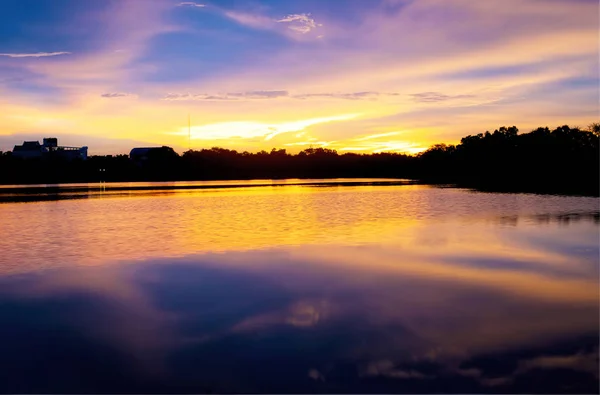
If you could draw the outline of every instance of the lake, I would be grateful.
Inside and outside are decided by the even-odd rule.
[[[168,393],[180,392],[326,393],[598,393],[600,208],[598,198],[524,194],[499,194],[413,184],[406,180],[288,180],[278,181],[80,185],[0,188],[0,393]]]

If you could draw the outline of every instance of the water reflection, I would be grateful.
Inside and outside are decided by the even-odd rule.
[[[201,181],[151,182],[133,182],[53,184],[7,185],[0,185],[0,203],[13,202],[27,202],[95,198],[106,198],[140,196],[150,197],[171,195],[179,193],[194,193],[206,191],[240,189],[244,190],[268,187],[292,187],[296,186],[315,187],[364,186],[374,185],[379,186],[404,185],[416,184],[415,180],[403,179],[375,178],[351,179],[339,178],[335,179],[272,179]]]
[[[421,186],[323,186],[319,187],[295,186],[182,191],[169,195],[134,194],[119,198],[0,204],[0,393],[139,392],[145,393],[250,392],[438,393],[527,392],[598,393],[599,229],[597,198],[478,193]]]
[[[326,253],[318,248],[294,248],[238,253],[210,254],[187,258],[149,261],[137,264],[51,270],[44,273],[4,276],[0,281],[0,323],[1,355],[0,391],[5,392],[162,392],[166,391],[271,392],[596,392],[598,388],[598,278],[582,275],[569,280],[546,271],[541,263],[537,275],[528,274],[513,263],[507,269],[496,266],[464,267],[448,259],[427,265],[426,260],[392,255],[375,247],[329,247]],[[598,247],[586,257],[594,262]]]
[[[276,246],[381,243],[386,244],[435,248],[446,246],[471,249],[478,246],[481,250],[512,249],[512,253],[519,253],[519,248],[511,248],[513,231],[505,228],[498,218],[520,218],[518,227],[535,236],[541,228],[553,233],[555,220],[549,226],[534,219],[540,216],[554,218],[577,215],[582,227],[588,228],[580,234],[588,238],[597,235],[598,198],[474,193],[462,190],[433,188],[424,186],[356,186],[315,188],[295,185],[282,187],[255,187],[220,190],[183,191],[174,195],[138,196],[104,199],[66,200],[47,202],[0,204],[0,234],[8,236],[0,238],[0,269],[3,273],[69,265],[93,265],[118,260],[146,259],[155,257],[182,256],[203,251],[251,250]]]

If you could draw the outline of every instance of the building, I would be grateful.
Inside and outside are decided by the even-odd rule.
[[[139,165],[142,165],[150,159],[165,159],[178,156],[176,152],[170,147],[166,146],[160,147],[143,147],[133,148],[130,152],[129,156],[132,161]]]
[[[15,145],[11,154],[16,157],[27,158],[38,158],[42,157],[45,152],[43,146],[37,141],[26,141],[21,145]]]
[[[12,152],[12,156],[29,159],[30,158],[49,158],[53,157],[66,159],[70,160],[75,159],[87,159],[88,146],[78,147],[58,146],[58,138],[43,138],[43,144],[41,144],[37,141],[26,141],[21,145],[15,145]]]

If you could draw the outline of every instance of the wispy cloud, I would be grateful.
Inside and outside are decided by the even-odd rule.
[[[192,2],[181,2],[176,6],[187,7],[195,7],[202,8],[207,6],[204,4]]]
[[[397,368],[391,360],[382,360],[369,363],[359,374],[362,377],[373,377],[380,376],[398,379],[427,379],[432,377],[415,370],[405,370]]]
[[[262,15],[233,11],[225,11],[224,15],[229,18],[240,24],[257,29],[271,30],[275,28],[275,21],[268,17]]]
[[[274,99],[289,96],[288,92],[284,90],[258,90],[256,91],[237,92],[221,94],[210,94],[202,93],[204,94],[181,93],[170,93],[163,97],[163,100],[172,101],[233,101],[245,99]]]
[[[256,98],[260,99],[267,98],[274,98],[285,97],[289,95],[288,91],[282,90],[273,90],[269,91],[251,91],[240,93],[229,94],[234,97],[249,98]]]
[[[297,99],[323,98],[345,99],[348,100],[372,100],[384,94],[378,92],[370,91],[364,91],[362,92],[340,93],[311,93],[294,95],[293,97]],[[389,95],[388,93],[384,95]]]
[[[303,13],[301,14],[290,14],[281,19],[275,21],[278,23],[284,23],[289,24],[288,27],[290,29],[304,34],[308,33],[314,29],[323,25],[319,24],[312,18],[310,13]]]
[[[171,101],[201,101],[206,100],[210,101],[223,100],[229,100],[226,95],[214,95],[202,94],[180,93],[169,93],[162,98],[162,100]]]
[[[311,140],[307,141],[297,142],[292,143],[288,143],[282,144],[285,146],[318,146],[323,147],[328,146],[336,142],[334,141],[316,141]]]
[[[265,140],[270,140],[275,136],[283,133],[296,132],[301,131],[313,125],[339,121],[351,120],[361,114],[344,114],[340,115],[277,123],[264,123],[251,121],[229,122],[218,123],[200,126],[193,126],[191,129],[193,139],[211,140],[230,139],[247,139],[261,137]],[[177,132],[170,133],[176,135],[187,135],[188,131],[187,127]]]
[[[392,136],[400,134],[402,132],[396,131],[394,132],[383,133],[370,135],[354,139],[356,141],[363,141],[377,139],[379,138]]]
[[[386,93],[371,91],[353,92],[345,93],[341,92],[333,93],[311,93],[291,94],[286,90],[254,90],[256,91],[236,92],[212,94],[204,93],[200,94],[186,93],[170,93],[164,96],[162,100],[173,101],[232,101],[254,99],[274,99],[285,98],[305,100],[310,99],[331,99],[354,100],[376,100],[382,96],[399,96],[399,93]]]
[[[291,37],[298,36],[298,32],[303,35],[323,26],[321,23],[317,23],[310,13],[296,14],[290,14],[282,18],[275,18],[259,14],[242,12],[230,10],[222,12],[225,16],[242,25],[257,29],[277,31],[285,33],[291,34]]]
[[[439,92],[423,92],[410,95],[414,101],[424,103],[433,103],[459,99],[473,98],[475,95],[449,95],[443,94]]]
[[[291,31],[304,35],[324,25],[317,23],[310,13],[289,14],[281,18],[276,18],[256,13],[251,13],[224,9],[216,7],[213,9],[230,19],[242,25],[257,29],[279,31]],[[207,6],[204,4],[186,1],[187,2],[181,2],[176,6],[189,7],[197,7],[202,8]],[[324,37],[320,34],[318,38]]]
[[[105,93],[101,95],[101,97],[106,98],[137,98],[137,95],[131,93],[121,92],[111,92],[109,93]]]
[[[12,58],[25,58],[32,57],[36,58],[43,57],[50,57],[54,56],[67,55],[71,54],[71,52],[40,52],[36,53],[0,53],[0,56],[4,56]]]

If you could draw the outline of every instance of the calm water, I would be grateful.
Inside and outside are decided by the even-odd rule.
[[[458,189],[421,186],[373,179],[364,185],[342,180],[313,182],[279,182],[271,186],[215,183],[226,188],[204,188],[205,183],[183,190],[172,184],[133,190],[74,186],[52,191],[52,200],[23,202],[11,188],[0,189],[0,261],[0,393],[129,392],[315,392],[396,393],[401,392],[598,393],[599,269],[600,206],[597,198],[481,193]]]

